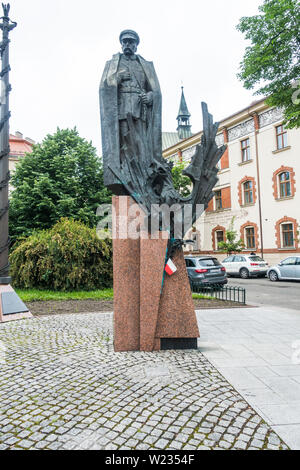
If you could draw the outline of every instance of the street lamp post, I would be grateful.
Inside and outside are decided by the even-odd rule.
[[[10,285],[11,281],[9,274],[9,246],[10,244],[8,218],[9,214],[9,181],[10,177],[9,170],[9,155],[10,151],[9,140],[9,121],[10,117],[9,102],[9,96],[11,89],[9,78],[10,67],[9,62],[9,34],[11,30],[15,28],[17,24],[9,19],[10,4],[2,4],[4,16],[0,20],[0,28],[2,31],[2,41],[0,44],[0,49],[2,64],[0,75],[1,83],[0,132],[0,322],[5,322],[25,318],[30,318],[32,315],[13,289]]]
[[[2,31],[2,42],[0,46],[2,65],[0,76],[1,78],[1,100],[0,123],[0,284],[10,284],[8,254],[9,256],[9,246],[8,213],[9,205],[8,201],[9,187],[9,155],[10,151],[9,142],[9,120],[10,116],[9,103],[9,95],[11,88],[9,81],[9,74],[10,70],[9,59],[9,32],[16,27],[16,23],[10,21],[9,16],[10,5],[2,4],[4,15],[1,19],[0,28]]]

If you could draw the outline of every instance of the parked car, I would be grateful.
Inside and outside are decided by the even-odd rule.
[[[278,264],[270,268],[267,273],[268,278],[272,281],[275,282],[279,280],[300,280],[300,256],[290,256],[282,261]]]
[[[246,255],[232,255],[225,259],[222,263],[225,268],[228,275],[231,276],[238,276],[243,279],[247,279],[250,277],[265,277],[267,273],[268,268],[268,264],[259,256],[254,254]]]
[[[186,256],[185,259],[189,280],[191,285],[193,284],[198,287],[203,286],[221,286],[227,284],[228,282],[226,271],[217,258],[210,256],[204,256],[198,257]]]

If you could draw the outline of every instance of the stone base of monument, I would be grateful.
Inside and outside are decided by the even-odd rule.
[[[0,284],[0,323],[4,323],[18,320],[32,318],[32,315],[26,306],[21,300],[12,287],[8,284]]]
[[[172,349],[197,349],[197,338],[200,336],[191,292],[184,259],[183,252],[179,251],[175,254],[173,260],[178,270],[171,276],[163,275],[168,241],[167,234],[162,232],[158,233],[158,239],[149,239],[148,233],[141,231],[137,234],[136,214],[131,212],[134,201],[128,196],[115,196],[113,200],[114,213],[113,218],[114,292],[114,346],[116,352],[129,351],[152,351]]]

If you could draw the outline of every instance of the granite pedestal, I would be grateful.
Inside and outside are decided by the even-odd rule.
[[[144,216],[141,209],[137,210],[140,214],[132,213],[132,208],[135,203],[129,196],[114,196],[113,201],[114,300],[114,343],[115,351],[153,351],[163,349],[197,349],[197,339],[200,335],[197,324],[194,306],[184,260],[183,252],[178,251],[173,259],[178,271],[172,276],[164,274],[164,270],[168,240],[166,232],[159,232],[156,239],[150,239],[149,233],[144,231],[142,223]]]

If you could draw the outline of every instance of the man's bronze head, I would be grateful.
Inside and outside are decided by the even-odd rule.
[[[121,32],[120,37],[120,42],[122,46],[123,53],[126,55],[134,55],[137,50],[137,46],[139,45],[140,41],[138,34],[135,31],[131,30],[125,30]]]

